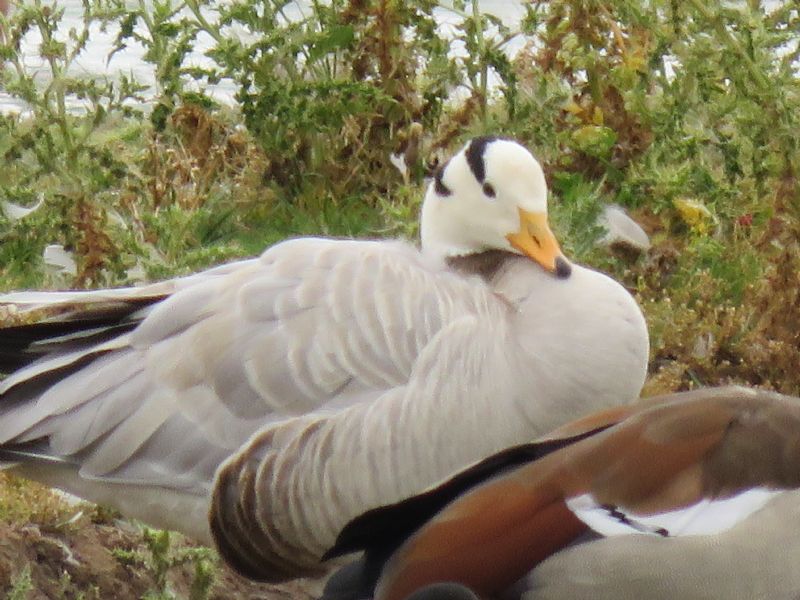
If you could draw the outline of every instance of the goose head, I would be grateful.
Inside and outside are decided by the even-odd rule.
[[[528,150],[514,141],[489,137],[480,137],[472,140],[438,171],[426,194],[421,213],[421,243],[425,251],[444,258],[468,255],[491,250],[502,250],[527,256],[558,277],[568,277],[572,270],[548,224],[547,207],[547,186],[541,166]]]

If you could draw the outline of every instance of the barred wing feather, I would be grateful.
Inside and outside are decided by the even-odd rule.
[[[47,351],[2,382],[0,438],[7,452],[15,449],[39,453],[43,459],[59,455],[80,476],[73,485],[89,480],[176,489],[199,499],[208,497],[215,468],[260,428],[314,411],[330,412],[388,395],[399,397],[419,366],[420,352],[449,322],[473,313],[501,320],[506,307],[483,286],[450,272],[404,243],[344,241],[307,238],[285,242],[268,249],[259,259],[236,263],[154,288],[111,294],[116,311],[109,309],[109,294],[65,294],[49,302],[51,311],[60,302],[70,308],[61,312],[61,322],[108,328],[126,324],[118,335],[77,338],[72,330],[60,344],[50,338],[35,340],[36,323],[29,326],[35,344],[46,345]],[[27,306],[48,305],[41,295]],[[172,526],[186,529],[179,514]],[[25,299],[6,296],[0,303]],[[132,506],[133,515],[148,519]]]

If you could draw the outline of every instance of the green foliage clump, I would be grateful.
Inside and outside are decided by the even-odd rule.
[[[5,524],[25,522],[37,524],[41,529],[47,531],[62,532],[69,529],[74,522],[75,516],[81,514],[84,507],[71,505],[61,497],[55,494],[48,488],[38,483],[26,480],[4,473],[0,473],[0,523]]]
[[[15,576],[12,582],[11,590],[9,591],[8,600],[26,600],[33,587],[31,576],[30,567],[25,567],[22,571]]]
[[[194,564],[194,573],[187,600],[206,600],[209,596],[214,580],[217,558],[210,549],[202,547],[184,547],[173,548],[170,531],[144,528],[143,539],[146,551],[118,548],[113,551],[114,556],[123,564],[142,567],[150,573],[153,579],[153,588],[143,596],[143,600],[175,600],[178,596],[172,591],[169,580],[169,576],[173,569],[186,564]]]

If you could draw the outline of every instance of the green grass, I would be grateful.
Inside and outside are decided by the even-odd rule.
[[[26,600],[30,591],[33,589],[30,572],[30,568],[25,568],[13,580],[11,589],[8,596],[8,600]]]

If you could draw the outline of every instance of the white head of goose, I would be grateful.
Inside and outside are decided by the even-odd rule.
[[[560,277],[569,277],[571,266],[561,252],[559,245],[548,224],[546,181],[539,163],[525,148],[513,141],[482,136],[473,140],[438,171],[426,195],[421,217],[421,243],[424,251],[445,257],[469,256],[487,250],[502,250],[524,254]]]
[[[11,374],[0,383],[0,452],[21,474],[105,504],[156,526],[177,529],[216,546],[228,561],[249,577],[275,581],[320,570],[319,559],[346,521],[367,509],[414,494],[447,474],[495,450],[528,440],[586,411],[636,399],[645,375],[649,342],[642,314],[626,289],[603,274],[574,265],[570,271],[546,225],[546,191],[540,167],[525,149],[512,142],[480,138],[469,143],[440,173],[426,199],[423,214],[423,252],[404,242],[299,238],[270,246],[262,256],[142,288],[85,292],[10,294],[0,301],[21,311],[33,306],[51,315],[47,321],[6,328],[0,339],[0,367]]]

